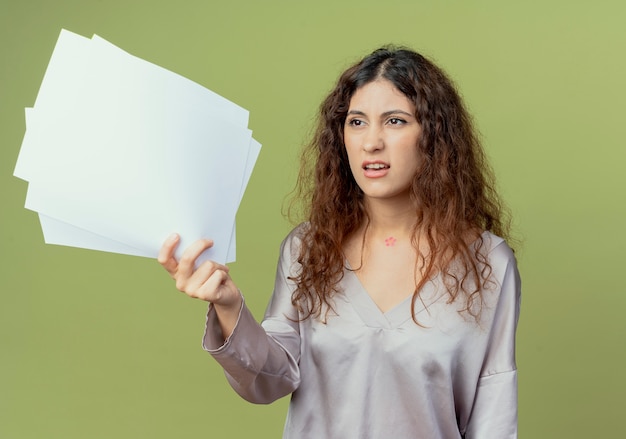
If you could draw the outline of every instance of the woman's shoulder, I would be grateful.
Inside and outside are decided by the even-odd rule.
[[[509,269],[517,270],[517,261],[513,249],[507,244],[506,240],[488,231],[484,231],[481,236],[481,241],[482,248],[493,271],[502,275]]]
[[[513,249],[508,244],[504,238],[496,235],[489,231],[483,231],[479,240],[473,245],[480,245],[491,262],[502,262],[506,263],[515,260],[515,255]]]
[[[303,222],[293,228],[281,243],[280,252],[282,259],[294,262],[299,258],[303,240],[306,233],[309,228],[309,222]]]
[[[310,226],[308,222],[304,222],[299,224],[291,230],[288,234],[284,239],[281,245],[282,247],[289,246],[295,246],[300,247],[302,241],[304,237]]]
[[[286,237],[284,241],[295,240],[301,241],[306,232],[308,231],[310,227],[310,223],[308,222],[302,222],[293,228]]]

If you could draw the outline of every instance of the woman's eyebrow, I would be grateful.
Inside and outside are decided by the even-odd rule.
[[[403,110],[398,109],[394,109],[394,110],[387,111],[381,114],[382,117],[387,117],[394,114],[401,114],[406,115],[412,117],[414,117],[414,114],[408,112]]]
[[[411,113],[403,110],[397,109],[393,109],[395,110],[390,110],[382,113],[380,117],[387,117],[394,114],[403,114],[414,118],[414,114]],[[362,111],[358,110],[351,110],[346,114],[351,115],[359,115],[363,116],[367,115]]]

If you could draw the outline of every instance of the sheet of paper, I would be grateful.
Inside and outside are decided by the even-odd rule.
[[[95,35],[92,41],[65,31],[60,36],[33,110],[27,112],[27,129],[14,175],[29,181],[26,207],[39,212],[47,242],[52,242],[144,256],[156,256],[163,241],[172,231],[179,231],[182,239],[180,251],[199,237],[212,237],[217,244],[204,256],[222,262],[235,260],[235,214],[261,148],[247,128],[248,112],[212,92],[180,76],[128,54]]]
[[[60,245],[129,255],[147,257],[154,257],[146,252],[81,229],[64,222],[59,221],[39,213],[39,219],[44,235],[44,241],[48,244]]]
[[[261,150],[261,144],[252,137],[247,159],[243,182],[241,190],[239,202],[241,202],[252,173],[253,169]],[[227,262],[234,262],[236,259],[236,226],[234,223],[233,228],[232,236],[228,252]]]
[[[146,73],[151,76],[151,81],[163,87],[161,91],[175,95],[175,99],[182,102],[193,108],[197,106],[204,112],[231,124],[244,128],[248,126],[249,116],[248,111],[214,92],[182,76],[130,54],[95,34],[92,38],[92,49],[100,60],[105,59],[115,65],[124,66],[125,70],[121,68],[117,71],[127,75],[135,75],[141,77]],[[140,79],[135,84],[145,84]],[[153,88],[151,91],[160,91]]]
[[[216,260],[225,262],[239,199],[247,150],[250,140],[250,132],[219,133],[219,128],[206,123],[202,127],[212,132],[209,137],[223,137],[226,142],[239,146],[216,154],[208,147],[192,155],[190,151],[180,154],[190,157],[190,162],[176,165],[165,157],[158,164],[153,150],[143,151],[134,144],[133,155],[122,147],[115,155],[110,148],[105,155],[99,153],[110,144],[124,145],[124,139],[116,137],[122,131],[118,129],[99,133],[97,127],[85,118],[81,124],[84,129],[82,138],[91,144],[91,154],[73,155],[79,162],[66,172],[59,172],[52,168],[43,185],[39,180],[30,180],[26,202],[27,208],[137,248],[147,250],[156,256],[163,241],[174,230],[180,230],[183,248],[200,237],[214,236],[217,244],[210,250]],[[46,132],[49,138],[57,135],[51,127]],[[64,144],[70,145],[74,139],[65,137]],[[140,166],[128,166],[138,162]]]
[[[71,106],[82,86],[86,68],[89,63],[91,40],[64,30],[62,30],[45,73],[36,101],[37,108],[41,108],[42,112],[54,112],[56,108],[56,103],[65,103]],[[15,168],[14,175],[28,181],[31,176],[37,175],[37,170],[45,164],[38,159],[41,148],[46,148],[46,143],[31,142],[29,136],[30,132],[27,130],[24,137]],[[27,115],[34,109],[27,109]],[[32,120],[30,122],[32,128]]]
[[[46,243],[51,244],[70,246],[89,249],[132,255],[138,256],[153,257],[154,255],[147,251],[143,251],[112,240],[47,216],[40,214],[40,221]],[[242,199],[246,186],[247,186],[262,145],[252,138],[246,161],[246,167],[244,173],[244,178],[240,192],[239,201]],[[233,224],[233,230],[228,251],[227,262],[233,262],[236,258],[236,249],[235,226]],[[31,108],[26,108],[25,111],[27,131],[33,114]]]
[[[40,223],[44,237],[44,241],[48,244],[62,245],[95,250],[138,256],[153,257],[148,252],[133,248],[124,244],[79,228],[67,223],[59,221],[42,214],[39,214]],[[33,114],[33,108],[25,108],[25,120],[27,129]]]

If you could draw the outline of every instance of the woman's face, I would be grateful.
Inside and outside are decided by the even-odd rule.
[[[419,166],[419,158],[417,144],[421,130],[415,116],[415,105],[389,81],[383,78],[369,83],[356,90],[349,103],[349,108],[344,128],[344,141],[352,173],[357,183],[366,196],[373,199],[396,199],[408,202],[410,186]]]

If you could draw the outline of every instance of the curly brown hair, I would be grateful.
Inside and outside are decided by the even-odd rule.
[[[291,279],[297,284],[291,300],[305,317],[320,317],[324,309],[332,309],[332,298],[343,275],[345,266],[344,245],[348,237],[369,221],[362,192],[352,175],[343,139],[345,122],[351,98],[357,89],[378,79],[387,79],[414,104],[421,133],[417,146],[421,159],[421,165],[412,182],[411,199],[414,203],[416,219],[412,242],[418,253],[418,268],[422,275],[416,286],[412,300],[413,310],[421,289],[434,275],[441,273],[449,294],[449,303],[464,293],[466,301],[463,309],[475,318],[479,317],[482,301],[482,292],[491,275],[491,268],[483,251],[482,231],[487,230],[506,239],[510,238],[508,215],[495,191],[495,181],[469,115],[453,83],[440,68],[420,54],[405,48],[384,47],[375,51],[345,71],[320,107],[317,127],[311,141],[303,151],[301,167],[292,208],[299,207],[308,224],[300,232],[302,244],[298,260],[301,270]],[[417,248],[418,230],[428,243],[428,254],[421,254]],[[468,243],[468,232],[477,240]]]

